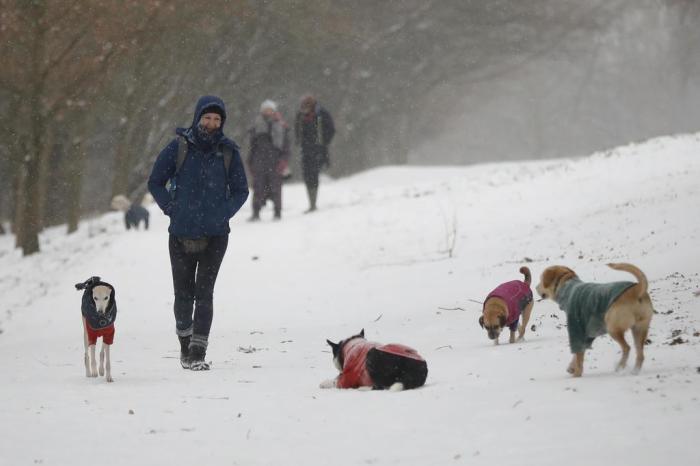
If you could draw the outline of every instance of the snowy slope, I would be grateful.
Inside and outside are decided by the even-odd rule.
[[[208,374],[180,370],[172,311],[172,289],[167,250],[167,220],[154,207],[150,232],[124,232],[120,213],[83,222],[79,232],[68,237],[60,227],[42,236],[43,253],[23,260],[11,247],[11,237],[0,237],[0,399],[0,465],[177,464],[242,465],[560,465],[696,463],[694,443],[700,430],[700,300],[691,293],[700,288],[700,182],[700,135],[661,138],[581,159],[435,168],[383,168],[321,186],[319,213],[304,216],[305,192],[299,184],[285,187],[285,219],[273,224],[269,209],[260,224],[247,224],[248,204],[232,223],[233,231],[215,294],[215,317],[208,356],[214,366]],[[639,376],[611,371],[619,352],[609,337],[600,337],[587,357],[584,378],[572,380],[564,371],[569,358],[562,312],[551,302],[536,303],[531,322],[535,327],[521,344],[493,346],[477,323],[481,301],[496,284],[519,277],[517,270],[527,259],[536,283],[544,266],[556,263],[572,266],[588,282],[632,279],[604,266],[609,261],[630,261],[646,271],[655,307],[645,367]],[[412,345],[427,359],[430,371],[426,388],[399,393],[319,390],[319,382],[335,375],[325,338],[341,339],[364,328],[370,340]],[[113,357],[114,384],[84,377],[78,293],[72,285],[95,274],[116,285],[119,311]],[[669,345],[676,337],[685,343]]]

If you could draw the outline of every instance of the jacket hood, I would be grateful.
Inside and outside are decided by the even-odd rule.
[[[196,135],[198,124],[205,110],[215,107],[221,110],[222,114],[222,121],[221,126],[217,132],[216,140],[214,145],[221,143],[225,145],[230,146],[237,150],[240,148],[237,143],[223,134],[223,129],[227,114],[226,113],[225,105],[222,99],[216,96],[211,95],[207,95],[199,98],[196,104],[191,126],[188,128],[176,128],[175,133],[180,136],[184,137],[189,141],[193,143],[198,143],[198,139]]]
[[[225,105],[222,99],[216,96],[210,95],[206,95],[199,98],[196,105],[194,113],[193,120],[191,127],[195,129],[206,109],[214,107],[220,109],[223,115],[220,130],[223,130],[226,119],[226,112]]]

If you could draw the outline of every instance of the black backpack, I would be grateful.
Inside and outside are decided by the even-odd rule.
[[[175,197],[176,187],[176,178],[187,156],[188,150],[188,144],[186,138],[182,136],[177,136],[178,148],[175,171],[169,182],[169,190],[173,198]],[[233,155],[233,149],[228,145],[220,144],[217,153],[221,153],[223,158],[224,164],[226,183],[227,199],[229,196],[229,171]]]

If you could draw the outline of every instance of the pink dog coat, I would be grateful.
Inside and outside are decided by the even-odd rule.
[[[533,295],[529,285],[522,281],[515,280],[501,284],[488,295],[485,302],[492,297],[496,297],[502,299],[507,303],[508,313],[505,326],[508,326],[511,331],[516,331],[521,313],[533,300]]]

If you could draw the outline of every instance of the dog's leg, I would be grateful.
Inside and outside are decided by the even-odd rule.
[[[98,371],[100,376],[104,376],[105,374],[104,362],[105,356],[105,346],[104,342],[103,342],[100,353],[99,362],[99,367]]]
[[[582,375],[583,369],[584,352],[574,354],[570,363],[566,371],[571,374],[575,377],[579,377]]]
[[[649,321],[641,323],[638,323],[632,327],[632,331],[636,352],[636,358],[635,365],[633,370],[633,374],[638,374],[642,367],[644,360],[644,345],[647,338],[649,326]]]
[[[98,373],[97,371],[97,367],[95,351],[95,346],[94,344],[89,346],[90,358],[90,377],[97,377]]]
[[[510,331],[509,343],[511,343],[511,344],[515,342],[515,331],[511,330]]]
[[[620,360],[617,364],[615,370],[620,371],[626,367],[630,351],[630,347],[626,341],[624,333],[624,329],[615,329],[609,330],[610,336],[620,345],[622,352],[622,356]]]
[[[522,323],[519,328],[518,342],[524,340],[524,337],[534,304],[534,301],[527,305],[522,314]]]
[[[113,379],[111,375],[111,364],[110,351],[111,345],[110,345],[103,343],[103,350],[101,350],[105,353],[105,357],[106,381],[109,382],[113,382]]]
[[[334,388],[336,387],[336,379],[328,379],[320,383],[319,388],[325,389]]]
[[[83,325],[84,347],[84,363],[85,367],[86,377],[90,377],[91,375],[89,365],[89,359],[88,350],[89,346],[88,341],[88,336],[87,334],[85,318],[83,316],[82,321]]]
[[[573,377],[581,377],[583,372],[583,366],[585,351],[581,351],[581,352],[575,354],[573,362],[574,362],[574,369],[572,373]]]
[[[397,392],[405,390],[404,389],[404,384],[400,382],[396,382],[389,387],[389,391],[393,392]]]
[[[494,340],[494,345],[499,345],[499,336],[501,335],[497,336]]]

